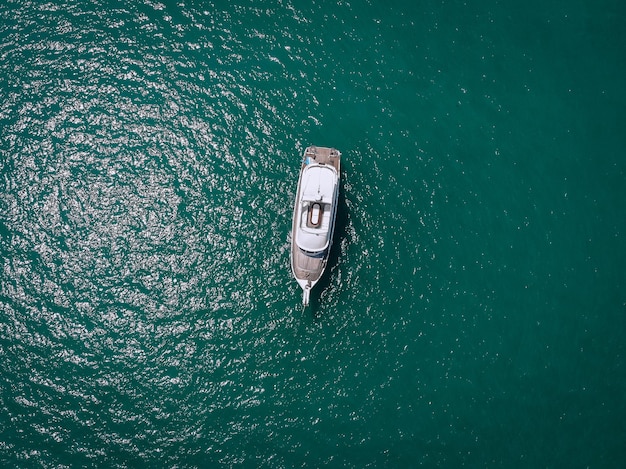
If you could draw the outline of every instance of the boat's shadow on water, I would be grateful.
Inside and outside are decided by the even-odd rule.
[[[319,319],[322,315],[320,308],[322,303],[322,296],[333,280],[333,269],[337,266],[342,242],[347,234],[348,219],[349,220],[345,194],[343,188],[345,183],[341,177],[336,219],[332,244],[326,268],[324,273],[316,286],[312,289],[309,302],[309,310],[314,319]]]

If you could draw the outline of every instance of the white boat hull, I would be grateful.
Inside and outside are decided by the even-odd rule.
[[[310,147],[305,150],[299,176],[294,208],[292,225],[291,264],[293,275],[303,291],[303,304],[308,306],[311,290],[320,279],[325,269],[332,244],[337,207],[340,179],[340,165],[341,153],[335,149],[324,147]]]

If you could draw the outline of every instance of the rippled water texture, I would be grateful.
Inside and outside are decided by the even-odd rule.
[[[624,294],[625,174],[624,7],[608,0],[602,8],[583,2],[538,3],[519,9],[454,2],[153,2],[4,2],[0,9],[0,465],[8,467],[104,466],[109,467],[244,467],[585,466],[616,467],[625,461]],[[301,151],[312,143],[342,150],[342,185],[337,232],[327,274],[313,293],[311,309],[301,310],[301,294],[289,270],[291,211]]]

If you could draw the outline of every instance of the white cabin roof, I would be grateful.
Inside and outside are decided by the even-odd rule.
[[[335,191],[335,186],[337,182],[337,173],[333,166],[314,164],[305,167],[302,177],[302,200],[314,202],[332,203],[333,196]]]
[[[338,182],[337,172],[332,166],[315,164],[311,164],[304,169],[301,182],[302,186],[302,195],[299,204],[299,218],[297,228],[298,232],[296,237],[298,246],[303,249],[310,252],[318,252],[324,250],[329,245],[331,223],[330,219]],[[315,203],[319,203],[322,208],[320,223],[315,227],[307,225],[308,210],[310,210]]]

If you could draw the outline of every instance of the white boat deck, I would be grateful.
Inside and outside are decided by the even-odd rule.
[[[324,256],[318,257],[311,257],[303,254],[292,239],[291,254],[292,271],[301,286],[305,283],[310,283],[310,288],[319,280],[325,269],[328,257],[327,252]],[[309,158],[319,164],[328,164],[335,168],[338,174],[340,170],[340,161],[341,153],[334,149],[325,147],[308,147],[304,154],[304,158]],[[294,236],[298,221],[295,216],[292,225],[292,236]],[[307,166],[304,160],[303,161],[300,172]],[[296,204],[300,197],[300,193],[296,193]]]

